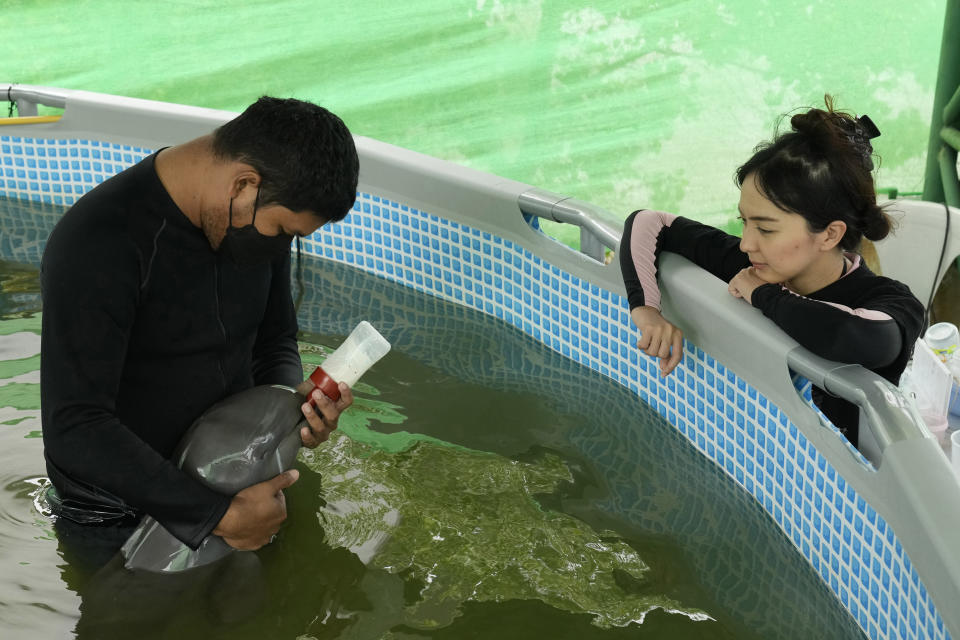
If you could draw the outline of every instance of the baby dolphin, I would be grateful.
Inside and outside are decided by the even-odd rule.
[[[191,477],[220,492],[231,496],[248,487],[267,480],[292,467],[301,444],[300,428],[305,421],[301,408],[307,396],[283,385],[264,385],[252,388],[225,399],[209,408],[189,428],[171,459]],[[125,568],[161,572],[175,572],[209,564],[236,550],[218,536],[210,533],[195,551],[169,533],[162,525],[150,516],[146,515],[121,548]],[[334,400],[339,398],[339,381],[353,386],[365,371],[389,351],[390,345],[376,329],[366,321],[361,321],[339,347],[308,377],[315,387]]]
[[[174,454],[173,461],[189,475],[221,493],[232,495],[254,484],[265,481],[290,468],[293,464],[301,443],[299,431],[304,418],[300,407],[306,398],[292,389],[278,385],[254,387],[221,401],[206,411],[188,430]],[[171,534],[151,516],[145,516],[121,549],[127,569],[139,569],[153,571],[179,571],[207,564],[223,557],[234,550],[219,536],[209,534],[195,551]]]

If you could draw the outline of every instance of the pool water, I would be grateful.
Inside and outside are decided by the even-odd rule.
[[[45,237],[61,212],[41,205],[0,200],[0,481],[0,552],[5,578],[0,589],[0,629],[18,629],[18,637],[335,638],[860,638],[860,630],[759,505],[628,390],[552,351],[503,322],[335,263],[304,258],[301,348],[306,371],[319,362],[363,318],[373,323],[394,347],[356,386],[354,402],[331,441],[300,456],[301,480],[287,491],[289,518],[276,542],[255,554],[239,553],[218,566],[174,576],[132,575],[112,563],[96,574],[64,559],[42,497],[45,484],[39,417],[39,355],[40,307],[36,267]]]

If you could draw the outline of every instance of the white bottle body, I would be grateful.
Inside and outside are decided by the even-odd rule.
[[[369,368],[385,355],[390,349],[390,344],[368,321],[361,321],[344,341],[322,364],[322,368],[330,378],[337,382],[343,382],[352,387]]]

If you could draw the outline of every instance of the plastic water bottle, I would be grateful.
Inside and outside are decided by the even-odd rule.
[[[265,385],[252,388],[217,403],[198,418],[183,437],[171,460],[191,477],[224,494],[233,495],[243,489],[271,478],[292,466],[301,445],[300,428],[305,420],[300,407],[313,390],[304,395],[289,387],[278,385]],[[150,516],[146,515],[122,547],[125,568],[161,572],[179,571],[208,564],[225,556],[235,550],[219,537],[211,534],[193,551]],[[389,351],[391,345],[367,321],[360,322],[343,343],[308,377],[315,387],[335,401],[341,396],[337,383],[344,382],[352,387],[366,371]]]
[[[960,342],[960,331],[958,327],[948,322],[941,322],[930,326],[924,334],[924,340],[934,353],[945,363],[952,356],[957,353]]]
[[[960,417],[960,348],[948,356],[945,363],[953,378],[953,385],[951,391],[949,407],[949,412],[955,416]]]
[[[389,351],[390,345],[376,329],[366,321],[361,321],[341,345],[308,377],[314,386],[334,401],[340,398],[338,383],[343,382],[352,387],[369,368]]]
[[[950,322],[942,322],[933,325],[928,328],[924,336],[924,341],[946,366],[954,380],[950,395],[949,412],[960,417],[960,330]]]

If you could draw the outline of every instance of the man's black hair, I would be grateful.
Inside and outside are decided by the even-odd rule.
[[[263,96],[237,117],[218,128],[213,135],[213,148],[216,156],[250,164],[261,176],[259,200],[261,204],[277,204],[296,212],[309,211],[330,222],[342,220],[354,204],[358,178],[359,162],[352,136],[341,119],[326,109],[305,101]]]

